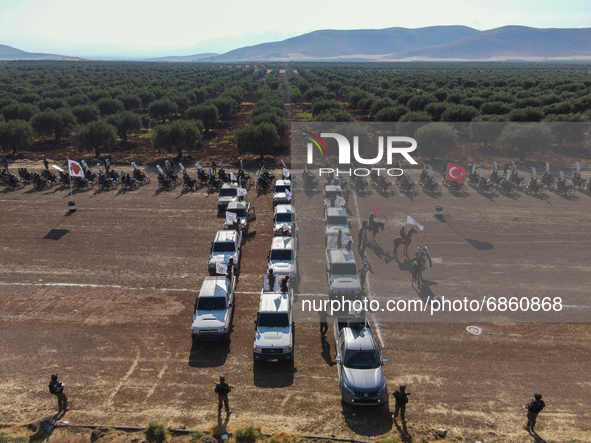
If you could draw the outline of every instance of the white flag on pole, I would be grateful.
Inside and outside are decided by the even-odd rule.
[[[550,172],[550,166],[548,162],[546,162],[546,172],[550,173],[548,172]]]
[[[425,245],[424,250],[426,254],[428,260],[427,261],[427,267],[431,269],[432,263],[429,250],[427,245]]]
[[[231,181],[237,181],[237,179],[236,175],[232,172],[230,172],[230,177]]]
[[[52,167],[60,172],[62,172],[63,174],[64,170],[56,165],[52,165]]]
[[[159,173],[164,175],[164,173],[160,165],[156,165],[156,167]]]
[[[183,164],[179,162],[179,166],[183,172],[184,170],[185,172],[185,168]]]
[[[285,195],[288,201],[291,201],[291,192],[287,189],[285,189]]]
[[[232,223],[237,222],[237,214],[232,212],[226,212],[225,218],[227,222],[228,222]]]
[[[559,171],[560,176],[560,180],[564,181],[565,179],[564,180],[564,175],[563,171]]]
[[[240,169],[244,170],[243,169],[243,161],[241,158],[240,163]]]
[[[284,162],[282,158],[281,160],[280,160],[284,168],[288,168],[287,167]]]
[[[498,162],[494,161],[494,165],[495,171],[498,171],[498,168],[497,163]]]
[[[227,275],[227,265],[222,262],[216,262],[216,274],[223,275]]]
[[[479,172],[479,177],[482,178],[484,177],[483,170],[479,168],[478,170]]]
[[[417,222],[410,216],[407,215],[407,219],[406,224],[411,224],[417,226],[422,232],[424,228],[424,227]]]
[[[203,170],[202,166],[198,163],[195,164],[195,165],[200,172],[203,172]]]
[[[474,163],[472,166],[472,174],[474,174],[476,166]]]
[[[132,162],[131,164],[135,171],[139,170],[138,169],[138,168],[135,162]]]
[[[290,177],[290,173],[289,169],[285,168],[283,168],[283,177],[288,178]]]
[[[537,177],[537,172],[535,167],[532,167],[532,174],[536,179]]]
[[[69,175],[72,177],[84,177],[84,172],[81,166],[78,162],[70,160],[68,160]]]
[[[580,173],[581,171],[580,163],[578,161],[576,164],[576,169],[577,173]]]
[[[432,177],[432,166],[430,166],[429,169],[429,177],[433,178]]]
[[[510,176],[511,172],[510,170],[507,170],[506,176],[506,180],[508,181],[510,180]]]
[[[516,169],[516,166],[513,160],[512,159],[512,164],[514,169]]]
[[[247,190],[239,187],[238,189],[237,187],[237,196],[239,197],[243,197],[247,196]]]

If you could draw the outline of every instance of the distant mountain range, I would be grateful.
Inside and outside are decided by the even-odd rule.
[[[200,53],[202,54],[197,54],[186,56],[170,56],[156,58],[146,59],[142,61],[152,61],[173,62],[189,62],[201,60],[206,58],[210,58],[220,56],[216,53]]]
[[[408,61],[465,60],[469,61],[521,59],[527,60],[562,59],[591,59],[591,28],[569,29],[541,29],[518,26],[508,26],[485,31],[480,31],[466,26],[437,26],[416,29],[398,28],[390,28],[378,30],[358,30],[344,31],[330,30],[316,31],[279,42],[266,43],[234,50],[219,56],[203,60],[222,61],[279,61],[326,60],[331,61],[348,60],[371,61]]]
[[[519,26],[509,26],[483,31],[464,26],[435,26],[415,29],[397,27],[377,30],[319,30],[277,42],[265,43],[236,49],[223,54],[206,53],[184,56],[172,56],[149,59],[145,61],[180,62],[200,61],[209,62],[278,61],[304,61],[308,60],[341,61],[491,61],[518,60],[535,61],[548,59],[559,60],[591,60],[591,28],[567,29],[552,28],[542,29]],[[0,45],[0,60],[62,60],[76,58],[49,54],[32,54],[7,46]]]
[[[82,60],[76,57],[71,57],[53,54],[35,53],[31,53],[27,52],[8,46],[4,45],[0,45],[0,60]]]

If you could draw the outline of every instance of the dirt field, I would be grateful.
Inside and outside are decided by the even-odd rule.
[[[387,410],[345,408],[340,404],[331,327],[326,342],[320,339],[317,322],[297,322],[295,363],[280,364],[252,364],[253,325],[272,232],[272,196],[248,193],[258,215],[245,244],[231,344],[191,344],[190,327],[194,301],[206,273],[210,242],[223,221],[216,217],[217,196],[199,192],[158,192],[154,179],[149,186],[130,192],[83,191],[74,196],[79,210],[66,216],[69,193],[64,190],[32,191],[30,185],[22,191],[1,191],[0,197],[2,236],[0,258],[0,354],[3,362],[0,383],[0,422],[29,422],[58,409],[46,386],[52,373],[58,373],[73,404],[65,419],[77,424],[145,426],[151,420],[163,421],[167,426],[206,430],[218,422],[213,381],[222,373],[235,388],[229,397],[233,413],[225,423],[229,429],[259,423],[266,430],[364,439],[400,433]],[[436,430],[443,426],[456,441],[533,441],[522,428],[526,414],[519,408],[540,390],[548,406],[540,415],[537,431],[547,442],[591,441],[591,414],[588,410],[591,368],[591,326],[587,323],[509,323],[463,322],[443,323],[395,322],[378,319],[375,324],[387,363],[384,368],[391,392],[404,381],[412,394],[407,411],[409,442],[433,439]],[[588,310],[591,199],[578,192],[575,200],[551,195],[546,199],[525,196],[488,199],[473,191],[464,199],[445,193],[443,222],[432,215],[438,200],[426,195],[386,197],[376,193],[349,199],[349,218],[356,238],[358,218],[364,219],[376,206],[390,218],[376,245],[366,251],[375,273],[370,275],[370,298],[424,297],[428,290],[435,296],[461,297],[484,292],[572,296]],[[302,291],[325,292],[324,262],[318,262],[316,236],[322,234],[322,196],[300,193],[296,196],[316,213],[300,216]],[[426,226],[412,245],[427,243],[436,262],[424,275],[427,283],[417,292],[410,285],[409,267],[399,252],[400,264],[391,257],[391,240],[407,213]],[[478,337],[467,332],[467,326],[478,326],[482,332]]]

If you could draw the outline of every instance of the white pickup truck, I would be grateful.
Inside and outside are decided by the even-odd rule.
[[[234,301],[235,293],[236,279],[233,275],[228,278],[223,276],[210,276],[206,277],[202,284],[199,296],[196,300],[194,310],[191,333],[193,341],[228,339],[230,335],[231,325],[234,309]]]
[[[263,290],[261,293],[259,309],[255,323],[253,354],[255,360],[267,361],[278,360],[276,361],[292,360],[294,355],[294,323],[292,310],[293,302],[293,297],[291,289],[288,293],[266,292]]]

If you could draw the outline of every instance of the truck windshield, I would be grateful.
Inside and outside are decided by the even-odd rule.
[[[330,225],[347,225],[347,218],[343,216],[330,216],[328,217],[327,218],[327,224]]]
[[[286,250],[272,250],[270,256],[270,260],[285,261],[291,261],[292,259],[292,251],[288,249]]]
[[[213,248],[213,252],[235,252],[235,246],[233,242],[229,241],[227,242],[215,242]]]
[[[356,265],[353,263],[336,263],[332,265],[331,272],[332,275],[355,275],[357,274]]]
[[[360,350],[354,351],[353,350],[345,352],[344,366],[351,369],[375,369],[380,366],[380,362],[377,353],[373,350]]]
[[[292,222],[294,218],[294,215],[290,213],[280,213],[275,215],[275,222],[277,223]]]
[[[258,320],[258,327],[285,328],[289,327],[289,318],[287,313],[260,313]]]
[[[197,305],[197,311],[213,311],[226,310],[226,301],[225,297],[199,297]]]
[[[342,196],[342,194],[340,191],[336,190],[331,190],[333,191],[326,191],[325,194],[325,198],[330,198],[334,196]]]
[[[234,189],[230,188],[228,189],[222,189],[220,192],[220,196],[223,197],[236,197],[237,195],[237,189]]]
[[[290,185],[276,185],[275,188],[275,193],[284,193],[286,189],[290,191]]]

